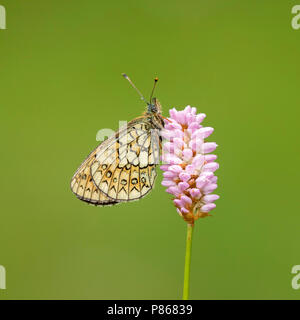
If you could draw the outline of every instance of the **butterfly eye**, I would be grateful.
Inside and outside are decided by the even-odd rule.
[[[157,107],[153,104],[148,104],[148,112],[152,113],[156,113],[157,111]]]

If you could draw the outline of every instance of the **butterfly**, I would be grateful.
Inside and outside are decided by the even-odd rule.
[[[152,190],[156,176],[155,166],[159,163],[161,147],[161,140],[160,131],[164,125],[164,118],[162,115],[161,106],[158,100],[152,97],[158,79],[156,77],[150,98],[150,102],[147,102],[143,96],[126,74],[123,74],[140,96],[142,100],[146,102],[147,108],[143,115],[131,121],[110,137],[102,142],[96,149],[91,152],[77,170],[71,180],[71,190],[79,199],[88,203],[96,205],[113,205],[123,202],[137,200],[145,196]]]

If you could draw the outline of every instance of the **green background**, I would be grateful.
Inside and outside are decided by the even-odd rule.
[[[98,130],[105,128],[117,129],[119,120],[131,120],[143,112],[144,106],[134,91],[121,76],[122,71],[128,73],[143,93],[148,97],[155,75],[160,78],[156,93],[163,106],[165,117],[171,107],[182,108],[189,103],[208,115],[204,124],[216,128],[211,140],[218,142],[219,182],[217,207],[211,217],[197,221],[194,234],[190,295],[192,299],[300,299],[300,292],[291,288],[291,267],[300,263],[299,204],[299,112],[300,32],[291,28],[291,8],[297,1],[254,0],[250,1],[184,1],[175,0],[79,1],[1,0],[7,11],[7,30],[0,30],[0,112],[1,155],[0,262],[7,270],[7,290],[0,290],[0,299],[180,299],[182,288],[186,224],[177,214],[170,197],[161,185],[162,175],[160,171],[155,187],[149,196],[139,201],[106,208],[90,206],[76,199],[69,189],[70,178],[86,155],[98,144],[95,138]]]

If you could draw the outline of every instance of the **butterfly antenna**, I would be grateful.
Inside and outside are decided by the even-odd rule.
[[[140,96],[143,101],[147,103],[145,104],[149,104],[146,100],[142,94],[137,88],[128,76],[124,73],[122,73],[122,76],[126,79],[128,80],[131,85],[137,92]]]
[[[157,76],[154,80],[154,83],[152,91],[150,97],[150,103],[151,103],[155,88],[158,81],[158,77]]]

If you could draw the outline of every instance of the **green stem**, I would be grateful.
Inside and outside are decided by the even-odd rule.
[[[193,225],[189,224],[187,226],[186,251],[185,260],[184,276],[183,295],[183,300],[188,300],[189,298],[189,287],[190,271],[191,255],[192,239],[193,229]]]

